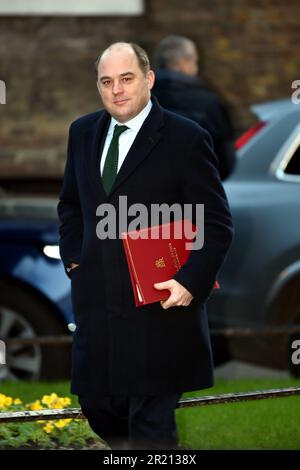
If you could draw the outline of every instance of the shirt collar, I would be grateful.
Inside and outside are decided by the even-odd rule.
[[[147,104],[140,112],[140,113],[130,120],[126,122],[122,123],[118,122],[115,118],[111,117],[111,121],[109,129],[109,132],[112,132],[116,124],[117,125],[126,125],[129,129],[127,130],[131,130],[138,131],[141,127],[144,121],[148,115],[152,107],[152,103],[150,99]]]

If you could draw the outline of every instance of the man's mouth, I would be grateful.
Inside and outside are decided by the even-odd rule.
[[[125,98],[123,99],[116,100],[115,99],[114,104],[120,105],[128,101],[129,100]]]

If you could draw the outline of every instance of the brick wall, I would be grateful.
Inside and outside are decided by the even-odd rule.
[[[157,42],[166,34],[177,33],[189,36],[197,43],[201,53],[202,69],[207,81],[227,100],[234,117],[235,126],[238,132],[250,125],[253,119],[248,109],[250,103],[284,97],[291,95],[291,81],[300,78],[299,30],[300,0],[292,0],[286,4],[277,0],[260,1],[256,0],[230,0],[226,2],[219,0],[145,0],[145,15],[137,17],[0,17],[0,79],[5,81],[7,89],[6,104],[0,106],[0,177],[25,176],[61,176],[64,167],[67,130],[70,122],[78,116],[95,110],[100,104],[95,85],[93,63],[99,52],[110,43],[119,40],[139,42],[151,55]]]

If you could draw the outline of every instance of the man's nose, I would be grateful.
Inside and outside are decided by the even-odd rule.
[[[112,90],[113,94],[118,94],[123,91],[123,86],[121,82],[117,80],[113,83],[113,87]]]

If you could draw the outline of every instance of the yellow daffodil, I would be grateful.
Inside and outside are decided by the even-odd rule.
[[[17,399],[14,399],[13,404],[16,405],[22,404],[22,402],[19,398],[15,398]]]
[[[5,406],[6,406],[8,407],[12,405],[13,399],[10,397],[6,397],[5,402],[4,400]]]
[[[42,405],[41,404],[40,400],[36,400],[35,402],[28,404],[28,407],[33,411],[35,411],[43,409]]]
[[[42,403],[47,405],[50,406],[52,402],[58,398],[57,394],[55,393],[50,394],[52,395],[45,395],[43,396],[41,402],[42,400]]]
[[[63,408],[70,405],[72,400],[68,397],[59,397],[56,393],[52,393],[49,395],[44,395],[42,398],[41,402],[46,405],[50,408],[58,409]]]
[[[63,404],[61,400],[62,399],[56,398],[58,399],[55,399],[51,402],[50,407],[50,408],[59,409],[63,408]]]
[[[3,394],[0,394],[0,408],[4,408],[8,407],[12,405],[13,399],[10,397]]]
[[[3,394],[0,393],[0,408],[4,408],[5,406],[5,401],[7,397]]]
[[[69,397],[66,397],[62,398],[63,407],[64,406],[69,406],[71,403],[71,399]]]
[[[62,428],[64,427],[72,421],[72,419],[63,419],[55,421],[55,423],[54,423],[57,428]]]
[[[43,430],[47,433],[51,433],[54,428],[53,424],[51,423],[53,422],[48,422],[43,428]]]

